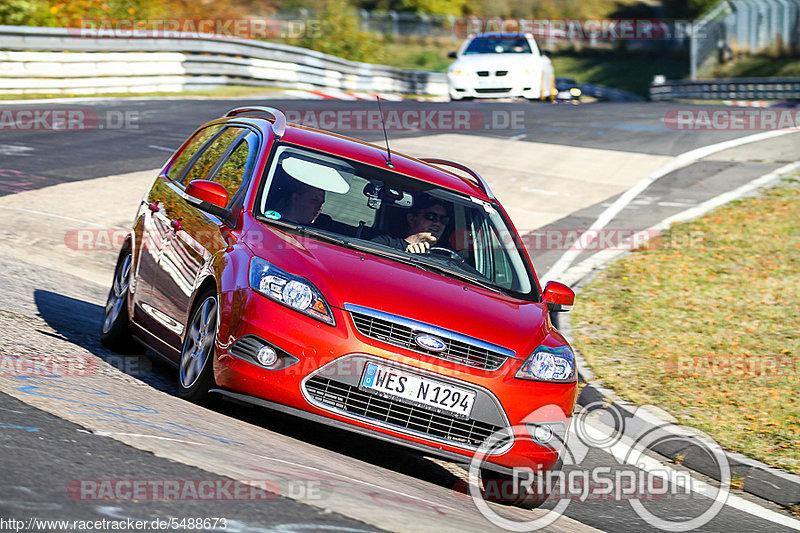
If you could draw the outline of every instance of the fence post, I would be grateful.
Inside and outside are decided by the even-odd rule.
[[[697,80],[698,63],[698,45],[696,33],[696,27],[695,22],[690,22],[690,78],[693,82]]]

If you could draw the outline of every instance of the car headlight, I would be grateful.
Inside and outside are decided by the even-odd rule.
[[[320,292],[311,282],[304,278],[293,275],[258,257],[253,257],[250,262],[249,275],[249,284],[253,290],[269,298],[330,325],[336,325],[329,306]]]
[[[451,75],[456,76],[461,76],[462,74],[466,74],[466,71],[462,69],[450,69],[449,72]]]
[[[571,88],[569,92],[573,97],[577,97],[581,95],[582,94],[580,89],[578,88]]]
[[[556,347],[540,346],[530,355],[517,372],[515,377],[521,379],[535,380],[557,382],[572,382],[575,377],[575,361],[574,354],[568,345]]]

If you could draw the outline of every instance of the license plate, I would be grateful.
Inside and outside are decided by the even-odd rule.
[[[370,390],[382,396],[425,407],[435,411],[451,414],[461,418],[469,418],[475,399],[475,392],[443,382],[368,361],[362,379],[360,388]]]

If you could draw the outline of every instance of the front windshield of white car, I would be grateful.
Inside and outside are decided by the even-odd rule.
[[[490,202],[442,188],[389,170],[283,144],[276,151],[270,167],[266,170],[255,214],[261,220],[311,238],[320,238],[334,245],[353,247],[441,274],[496,289],[535,298],[531,269],[515,233],[498,210]],[[418,233],[429,233],[427,249],[416,254],[408,250],[409,240]]]
[[[472,40],[464,51],[463,55],[484,54],[522,53],[527,54],[532,54],[528,41],[524,38],[497,38],[476,38]]]

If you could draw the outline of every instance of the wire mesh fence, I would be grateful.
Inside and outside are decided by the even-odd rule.
[[[691,79],[695,80],[703,72],[741,52],[753,54],[758,52],[769,51],[779,54],[797,53],[800,48],[800,0],[727,0],[719,3],[702,17],[693,23],[690,44]]]

